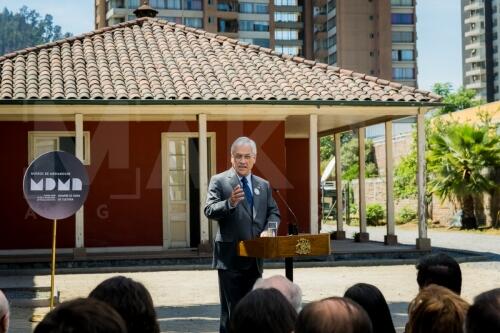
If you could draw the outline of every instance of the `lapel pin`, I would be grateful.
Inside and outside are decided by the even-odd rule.
[[[260,195],[260,190],[257,188],[255,188],[254,191],[255,195]]]

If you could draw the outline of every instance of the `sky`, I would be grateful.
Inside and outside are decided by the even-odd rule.
[[[460,0],[417,0],[417,18],[418,84],[421,89],[430,90],[433,84],[437,82],[450,82],[455,90],[462,85],[461,44]],[[6,7],[12,11],[17,11],[24,5],[36,10],[43,15],[50,14],[54,17],[54,23],[61,26],[63,32],[70,32],[75,35],[93,30],[94,22],[94,0],[0,0],[0,10]]]

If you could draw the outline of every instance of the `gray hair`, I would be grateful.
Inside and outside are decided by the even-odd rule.
[[[283,276],[281,275],[275,275],[265,279],[258,278],[254,285],[252,290],[259,289],[267,289],[272,288],[276,289],[282,293],[295,309],[299,313],[302,307],[302,292],[300,287]]]
[[[239,137],[232,143],[231,148],[231,154],[233,154],[238,146],[247,145],[251,147],[252,154],[255,156],[257,153],[256,142],[251,139],[247,137]]]

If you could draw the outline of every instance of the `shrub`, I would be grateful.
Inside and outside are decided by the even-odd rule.
[[[398,213],[396,217],[396,223],[399,224],[404,224],[412,221],[416,219],[417,217],[417,212],[416,210],[412,208],[407,206],[408,207],[403,207]]]
[[[370,225],[375,226],[380,224],[384,217],[385,213],[385,211],[381,204],[375,203],[376,204],[371,204],[367,205],[366,212],[366,216],[367,224]]]

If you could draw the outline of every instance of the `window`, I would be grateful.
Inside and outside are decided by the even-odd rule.
[[[188,10],[201,10],[203,9],[202,0],[184,0],[183,5],[183,9]]]
[[[394,6],[413,6],[413,0],[391,0],[391,5]]]
[[[228,0],[219,0],[219,2],[217,4],[217,10],[219,11],[223,11],[230,12],[237,11],[237,3],[234,3]]]
[[[295,40],[299,39],[299,34],[298,30],[290,29],[276,29],[275,32],[275,39],[280,40]]]
[[[128,0],[128,8],[138,8],[140,5],[140,0]]]
[[[275,18],[274,16],[275,22],[299,22],[300,20],[300,18],[299,13],[291,12],[275,12]]]
[[[58,150],[64,151],[75,155],[75,132],[67,131],[30,131],[28,134],[28,160],[30,164],[34,159],[47,152]],[[83,162],[86,166],[90,164],[90,132],[85,131],[83,141]]]
[[[252,13],[267,14],[268,12],[268,6],[267,4],[257,3],[244,2],[240,2],[239,5],[239,11],[242,13]]]
[[[202,18],[198,18],[184,17],[183,20],[183,24],[194,28],[202,28],[203,26],[203,22]]]
[[[410,61],[414,60],[414,51],[412,50],[392,50],[392,60],[395,61]]]
[[[177,23],[178,24],[182,24],[182,18],[180,17],[160,17],[168,21],[169,22]]]
[[[238,30],[238,24],[237,20],[233,19],[225,19],[219,18],[217,19],[218,27],[218,32],[236,33]]]
[[[164,4],[163,7],[159,7],[157,8],[172,9],[181,9],[181,0],[163,0]],[[150,2],[150,6],[154,8],[156,8],[152,5],[151,4],[151,0]]]
[[[409,13],[395,13],[391,14],[391,20],[392,24],[413,24],[414,22],[414,15]]]
[[[332,65],[335,64],[336,64],[337,60],[337,53],[335,52],[331,54],[328,57],[328,64]]]
[[[409,42],[407,43],[414,42],[414,33],[410,31],[393,31],[392,34],[392,42],[398,43],[399,42],[404,42],[402,43]]]
[[[270,46],[270,44],[269,39],[265,39],[255,38],[257,39],[253,39],[252,43],[259,46],[267,48],[271,47]]]
[[[244,20],[240,20],[239,23],[239,30],[244,31],[269,31],[269,23],[266,21],[260,21]]]
[[[274,0],[274,4],[278,6],[297,6],[297,0]]]
[[[287,46],[277,45],[275,48],[276,51],[279,52],[290,55],[299,55],[301,48],[297,46]]]
[[[393,79],[405,80],[406,79],[414,79],[415,77],[415,73],[414,68],[400,68],[397,67],[393,68]]]
[[[335,26],[336,28],[336,17],[331,17],[333,18],[328,19],[327,24],[327,29],[330,30],[334,28]]]
[[[333,47],[335,44],[336,46],[336,35],[328,37],[328,48]]]

